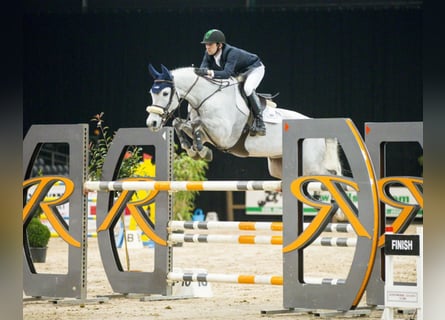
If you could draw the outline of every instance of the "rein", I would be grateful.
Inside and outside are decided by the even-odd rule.
[[[233,85],[235,85],[238,83],[232,83],[232,84],[228,81],[219,81],[212,79],[206,78],[208,77],[202,77],[206,80],[213,84],[218,85],[218,88],[212,93],[201,101],[201,103],[196,107],[192,107],[199,115],[199,110],[204,103],[210,98],[218,92],[224,89]],[[198,79],[201,77],[199,76],[196,78]],[[189,93],[191,90],[190,88]]]
[[[178,92],[175,87],[175,84],[173,80],[155,80],[154,82],[166,83],[170,84],[174,92],[170,95],[168,103],[165,107],[158,105],[153,104],[152,107],[156,107],[162,109],[164,112],[165,116],[162,117],[162,125],[165,125],[166,122],[172,118],[174,113],[176,109],[171,112],[168,111],[172,102],[173,96],[175,94],[178,100],[178,105],[180,105],[187,97],[191,92],[196,85],[199,79],[202,78],[217,86],[216,90],[202,100],[196,108],[191,103],[190,105],[199,115],[199,110],[205,102],[213,96],[218,92],[228,87],[239,84],[238,82],[232,83],[229,81],[221,81],[205,77],[197,76],[193,83],[188,89],[183,97],[181,98]]]
[[[237,83],[239,82],[231,83],[229,82],[231,81],[221,81],[209,78],[202,76],[197,76],[197,77],[194,83],[190,88],[185,95],[183,99],[189,94],[196,83],[199,79],[199,78],[203,78],[207,81],[213,84],[218,86],[216,90],[214,91],[200,102],[200,104],[196,107],[190,104],[190,105],[197,113],[199,116],[199,110],[206,101],[218,92],[228,87],[239,84]],[[212,138],[208,133],[206,133],[207,138],[214,146],[218,146],[217,145]],[[225,150],[218,148],[222,151],[226,152],[228,150]],[[203,130],[206,131],[205,127]]]

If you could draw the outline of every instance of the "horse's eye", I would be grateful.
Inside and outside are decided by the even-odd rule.
[[[168,94],[168,92],[163,92],[163,96],[167,96]]]

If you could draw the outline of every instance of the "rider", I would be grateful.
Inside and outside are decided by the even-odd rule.
[[[236,47],[230,45],[226,43],[225,36],[223,32],[217,29],[211,29],[205,33],[201,43],[205,44],[206,50],[200,68],[195,68],[195,73],[202,76],[207,76],[211,78],[224,79],[241,74],[246,74],[244,86],[244,90],[249,102],[252,111],[254,115],[254,122],[250,130],[250,135],[257,135],[264,136],[267,132],[263,121],[262,112],[259,99],[254,90],[259,86],[265,72],[265,68],[260,59],[257,55]]]

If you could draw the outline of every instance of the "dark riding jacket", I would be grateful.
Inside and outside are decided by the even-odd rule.
[[[222,50],[220,61],[221,67],[217,65],[214,57],[205,52],[200,68],[207,68],[214,71],[214,78],[221,79],[226,79],[230,77],[245,73],[253,68],[258,67],[262,65],[260,58],[256,55],[239,48],[226,44],[224,44]]]

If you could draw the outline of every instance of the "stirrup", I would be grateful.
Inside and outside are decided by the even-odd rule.
[[[253,124],[250,128],[249,132],[250,136],[256,136],[254,135],[265,136],[266,134],[266,129],[264,125],[263,126],[261,129],[257,124],[257,120],[255,119]]]

